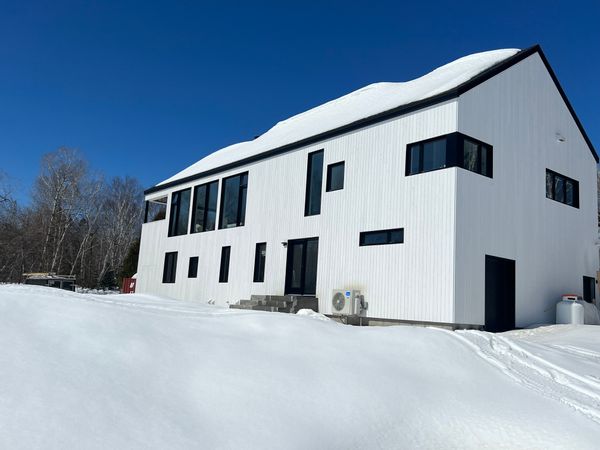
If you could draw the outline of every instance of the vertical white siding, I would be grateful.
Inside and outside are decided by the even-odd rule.
[[[453,318],[454,250],[454,222],[456,170],[452,169],[405,177],[405,150],[408,143],[456,131],[457,101],[445,103],[341,136],[279,156],[169,190],[170,192],[248,170],[249,176],[245,227],[167,238],[168,219],[143,226],[137,291],[170,296],[178,299],[234,303],[253,294],[283,294],[285,282],[286,250],[281,243],[290,239],[319,236],[317,291],[321,312],[330,313],[330,295],[333,288],[357,288],[363,291],[370,306],[369,316],[394,319],[451,322]],[[304,218],[307,153],[324,148],[324,172],[321,215]],[[405,227],[405,243],[385,246],[358,247],[360,231]],[[326,165],[345,160],[345,182],[343,191],[325,192]],[[267,242],[265,283],[252,283],[254,252],[256,242]],[[176,284],[161,284],[164,253],[179,251]],[[218,283],[220,252],[223,245],[232,246],[229,283]],[[199,255],[198,279],[187,279],[188,259]]]
[[[516,65],[461,96],[458,111],[459,131],[493,145],[494,149],[494,173],[491,179],[459,169],[457,181],[456,322],[484,324],[484,259],[487,254],[516,260],[516,312],[517,326],[554,320],[554,304],[564,292],[582,293],[582,279],[583,275],[594,276],[598,266],[598,253],[594,245],[597,235],[596,163],[538,55],[534,54]],[[545,198],[545,175],[546,167],[579,181],[581,208],[577,209]],[[557,132],[567,139],[563,144],[556,141]]]

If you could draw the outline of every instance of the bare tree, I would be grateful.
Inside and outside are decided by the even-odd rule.
[[[59,270],[63,255],[63,246],[66,235],[73,223],[77,207],[81,205],[81,198],[82,192],[81,185],[87,174],[87,163],[77,150],[63,147],[54,152],[45,154],[42,159],[40,174],[35,183],[33,193],[33,202],[40,215],[40,226],[43,233],[43,241],[39,264],[40,269],[51,272]]]
[[[78,284],[94,288],[107,278],[113,286],[116,281],[116,275],[120,274],[128,251],[136,248],[133,244],[140,236],[143,207],[143,189],[137,180],[129,177],[112,179],[108,184],[100,175],[91,173],[83,156],[75,149],[62,148],[43,156],[40,173],[32,189],[33,202],[27,207],[20,207],[14,199],[6,176],[0,173],[0,281],[19,281],[23,273],[37,271],[66,273],[77,276]]]
[[[103,243],[105,247],[103,264],[98,276],[99,283],[110,270],[114,275],[120,273],[124,259],[133,242],[139,238],[143,211],[143,189],[137,180],[129,177],[122,178],[118,177],[113,179],[105,193],[106,198],[103,204],[103,223],[101,227]]]

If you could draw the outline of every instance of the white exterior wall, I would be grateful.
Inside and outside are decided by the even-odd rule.
[[[458,131],[493,145],[494,159],[493,180],[457,168],[456,310],[455,321],[461,323],[484,324],[485,254],[516,260],[516,326],[523,326],[544,321],[554,322],[554,306],[562,293],[582,293],[583,275],[594,277],[598,267],[597,232],[596,163],[591,153],[538,54],[535,54],[459,97],[458,118]],[[579,181],[580,209],[545,198],[545,175],[547,168]],[[556,132],[567,138],[564,143],[557,142]]]
[[[280,243],[297,238],[319,237],[317,293],[321,313],[331,313],[330,298],[332,289],[361,289],[369,303],[369,317],[440,322],[452,322],[454,318],[454,240],[456,169],[443,170],[409,177],[404,177],[406,144],[457,130],[457,104],[455,100],[409,114],[240,168],[149,195],[148,199],[245,171],[249,171],[245,226],[167,238],[169,210],[165,220],[143,225],[138,274],[137,291],[203,302],[214,300],[219,304],[235,303],[254,294],[282,295],[284,291],[287,249]],[[307,153],[324,148],[323,184],[321,215],[304,217],[307,162]],[[358,246],[359,232],[404,227],[404,244],[363,247]],[[345,160],[345,180],[343,191],[325,192],[326,165]],[[267,242],[265,283],[252,283],[255,246],[257,242]],[[162,284],[164,254],[170,251],[178,251],[176,284]],[[231,245],[229,283],[218,283],[221,246]],[[188,264],[190,256],[199,256],[198,278],[187,279]]]

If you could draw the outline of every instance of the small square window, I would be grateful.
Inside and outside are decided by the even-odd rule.
[[[344,185],[345,162],[342,161],[337,163],[328,165],[327,170],[327,175],[326,190],[327,192],[339,190],[343,189]]]

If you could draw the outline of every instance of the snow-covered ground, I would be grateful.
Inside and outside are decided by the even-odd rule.
[[[552,326],[495,335],[474,331],[455,332],[419,327],[346,327],[315,314],[293,315],[232,310],[139,295],[85,295],[43,287],[0,285],[0,448],[225,449],[506,448],[598,448],[600,444],[600,326]]]

